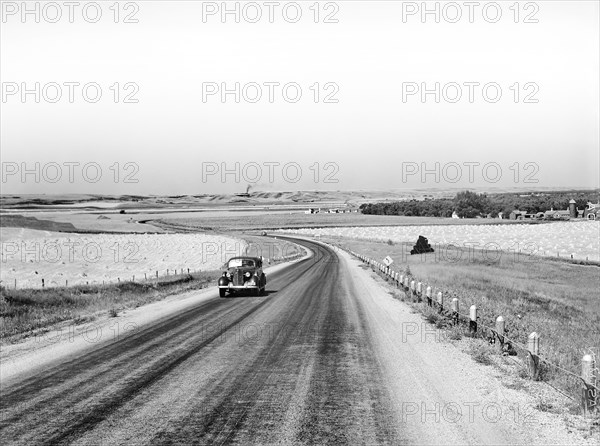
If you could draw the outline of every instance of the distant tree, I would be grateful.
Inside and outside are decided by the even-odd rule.
[[[453,199],[441,199],[413,200],[379,203],[366,203],[361,205],[360,209],[363,214],[417,216],[450,217],[455,210],[460,217],[473,218],[490,214],[497,216],[499,212],[503,212],[506,217],[515,209],[532,213],[543,212],[552,209],[567,209],[571,199],[575,200],[578,209],[583,209],[589,201],[596,203],[600,200],[600,190],[593,191],[564,191],[523,194],[519,193],[481,194],[470,191],[459,192]]]
[[[454,199],[455,206],[455,210],[459,217],[464,218],[474,218],[478,216],[486,215],[492,210],[491,202],[486,194],[479,194],[469,191],[465,191],[463,192],[459,192]]]

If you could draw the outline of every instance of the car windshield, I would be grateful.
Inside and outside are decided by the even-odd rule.
[[[231,259],[228,264],[229,269],[230,268],[241,267],[254,267],[255,265],[253,260],[249,259]]]

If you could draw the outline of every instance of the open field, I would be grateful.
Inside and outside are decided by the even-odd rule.
[[[212,270],[220,268],[230,257],[247,253],[268,259],[293,255],[299,251],[294,244],[285,244],[273,239],[259,239],[249,244],[242,234],[219,235],[194,233],[178,234],[87,234],[55,232],[18,228],[0,228],[2,270],[0,274],[0,285],[11,288],[34,288],[79,285],[107,284],[113,282],[136,279],[153,278],[177,271],[186,271]]]
[[[342,237],[360,240],[387,241],[398,243],[416,241],[420,235],[427,237],[431,246],[449,245],[465,247],[477,247],[488,250],[492,259],[496,251],[519,252],[536,255],[570,257],[572,254],[574,259],[600,261],[600,221],[576,221],[574,222],[555,222],[536,225],[455,225],[451,226],[420,224],[415,222],[415,226],[361,227],[352,227],[301,229],[292,232],[301,235]]]
[[[600,289],[600,267],[577,265],[534,256],[523,255],[519,256],[505,255],[492,263],[482,250],[455,249],[451,258],[440,257],[440,253],[406,256],[406,250],[411,248],[412,244],[389,244],[385,242],[365,241],[342,237],[330,237],[322,236],[321,241],[329,242],[382,261],[388,255],[397,261],[392,265],[392,270],[408,273],[417,280],[432,286],[434,292],[443,291],[447,305],[454,296],[459,298],[461,313],[468,313],[468,308],[474,304],[480,309],[480,323],[493,327],[497,316],[501,315],[507,320],[508,336],[522,344],[527,345],[527,336],[535,330],[540,336],[540,350],[544,358],[574,373],[579,373],[582,354],[592,351],[599,356],[600,336],[600,301],[597,294]],[[548,369],[546,380],[564,389],[577,390],[580,383],[568,380],[554,369]]]
[[[71,200],[71,206],[52,205],[39,205],[35,207],[5,206],[5,211],[0,217],[0,226],[19,226],[10,222],[22,219],[24,227],[51,230],[54,224],[73,226],[77,232],[157,233],[189,230],[244,231],[260,229],[301,228],[312,228],[350,226],[459,225],[540,224],[540,222],[520,222],[496,219],[455,219],[447,218],[380,215],[364,215],[357,212],[338,214],[321,213],[308,215],[303,212],[310,207],[326,209],[330,207],[344,209],[352,196],[358,199],[388,199],[373,193],[362,193],[358,192],[315,194],[321,198],[346,199],[330,206],[322,201],[311,201],[314,197],[308,193],[297,193],[303,198],[289,203],[283,198],[277,201],[276,196],[288,197],[289,193],[270,193],[253,192],[252,196],[273,198],[273,202],[257,204],[243,204],[221,200],[202,198],[206,203],[194,206],[186,202],[191,196],[171,197],[143,197],[134,199],[142,201],[127,201],[128,207],[112,206],[118,201],[110,200],[90,201],[90,197],[82,201]],[[94,207],[85,207],[85,203],[100,204]],[[142,203],[152,203],[157,206],[147,206]],[[35,217],[41,221],[31,224]],[[394,192],[389,196],[399,198]]]
[[[438,226],[507,225],[520,225],[524,223],[507,220],[491,219],[460,219],[429,217],[417,217],[374,215],[365,215],[358,213],[332,214],[327,213],[311,214],[285,212],[279,211],[268,214],[260,214],[248,213],[242,218],[234,215],[213,217],[199,215],[174,218],[160,218],[157,223],[164,223],[169,226],[185,228],[193,228],[213,230],[247,230],[264,229],[268,230],[290,228],[328,228],[362,226],[403,226],[426,225]]]
[[[68,230],[67,227],[75,227],[74,232],[158,233],[191,229],[226,231],[243,231],[259,229],[302,228],[352,226],[450,225],[523,224],[508,220],[488,219],[459,219],[427,217],[414,217],[375,215],[365,215],[358,213],[332,214],[327,213],[307,214],[299,210],[287,210],[278,206],[271,209],[258,209],[236,210],[217,208],[210,210],[195,211],[180,209],[163,209],[159,211],[139,210],[133,211],[129,210],[124,214],[114,211],[84,210],[53,210],[19,211],[24,216],[7,214],[0,215],[0,226],[18,226],[39,229],[52,230],[53,225],[66,225],[60,231]]]
[[[2,246],[2,270],[0,284],[11,287],[26,288],[41,287],[43,278],[45,287],[72,285],[99,284],[131,279],[135,275],[138,280],[146,277],[155,277],[156,271],[160,275],[182,269],[194,271],[218,269],[229,257],[244,252],[247,243],[237,239],[215,235],[193,234],[86,234],[62,233],[14,228],[2,228],[0,234]]]

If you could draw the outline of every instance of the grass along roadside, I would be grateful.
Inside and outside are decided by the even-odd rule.
[[[460,255],[454,255],[452,259],[443,260],[434,253],[402,257],[402,252],[406,252],[406,245],[359,241],[350,239],[321,237],[322,240],[380,261],[388,255],[393,259],[403,259],[392,264],[392,269],[431,286],[435,295],[440,290],[443,294],[446,308],[454,296],[459,299],[460,313],[467,313],[470,305],[476,305],[479,310],[479,323],[494,328],[496,319],[500,314],[506,319],[507,336],[521,344],[527,345],[527,336],[534,331],[540,335],[540,353],[542,358],[576,374],[581,373],[581,359],[584,354],[592,352],[599,358],[600,334],[600,302],[598,294],[600,287],[600,270],[597,266],[573,264],[539,257],[504,255],[494,263],[481,251],[465,249]],[[541,379],[573,396],[580,391],[580,383],[552,367],[545,367]],[[426,315],[432,323],[438,324],[437,315]],[[419,311],[428,311],[425,305],[418,304]]]
[[[220,271],[202,271],[202,272],[161,277],[157,280],[152,280],[137,282],[123,282],[105,285],[82,285],[71,287],[60,287],[41,289],[0,289],[0,342],[4,344],[16,342],[33,334],[39,335],[54,325],[67,321],[77,324],[89,322],[105,317],[115,317],[123,310],[134,308],[163,299],[167,296],[193,290],[205,288],[214,284],[220,275]]]
[[[488,344],[481,336],[481,330],[476,334],[472,333],[466,324],[454,325],[449,318],[442,316],[437,309],[427,306],[424,302],[416,303],[410,294],[389,284],[393,289],[389,292],[393,297],[410,305],[413,313],[419,313],[424,317],[425,322],[435,327],[436,337],[436,342],[449,342],[461,351],[471,356],[474,361],[482,366],[491,366],[500,373],[491,372],[499,378],[504,388],[528,393],[533,398],[532,408],[544,412],[548,412],[559,415],[569,431],[574,430],[579,431],[585,439],[600,439],[600,412],[596,411],[588,416],[582,416],[581,403],[581,397],[576,388],[574,394],[570,396],[553,386],[549,384],[547,375],[536,381],[531,380],[522,358],[516,360],[511,356],[500,355],[496,346]],[[542,373],[547,373],[548,369],[542,367]],[[498,391],[501,396],[503,391]]]

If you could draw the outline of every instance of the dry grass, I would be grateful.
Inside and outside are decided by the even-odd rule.
[[[135,282],[124,282],[103,286],[78,286],[66,288],[32,289],[0,289],[0,340],[5,341],[37,330],[46,328],[58,323],[71,320],[75,323],[82,323],[91,320],[100,312],[116,318],[119,311],[159,300],[169,295],[213,285],[220,274],[220,271],[208,271],[187,275],[162,277],[159,281]]]
[[[479,363],[485,365],[492,365],[493,363],[492,357],[495,353],[493,349],[490,345],[483,343],[475,343],[471,345],[471,349],[470,353],[474,360]]]

